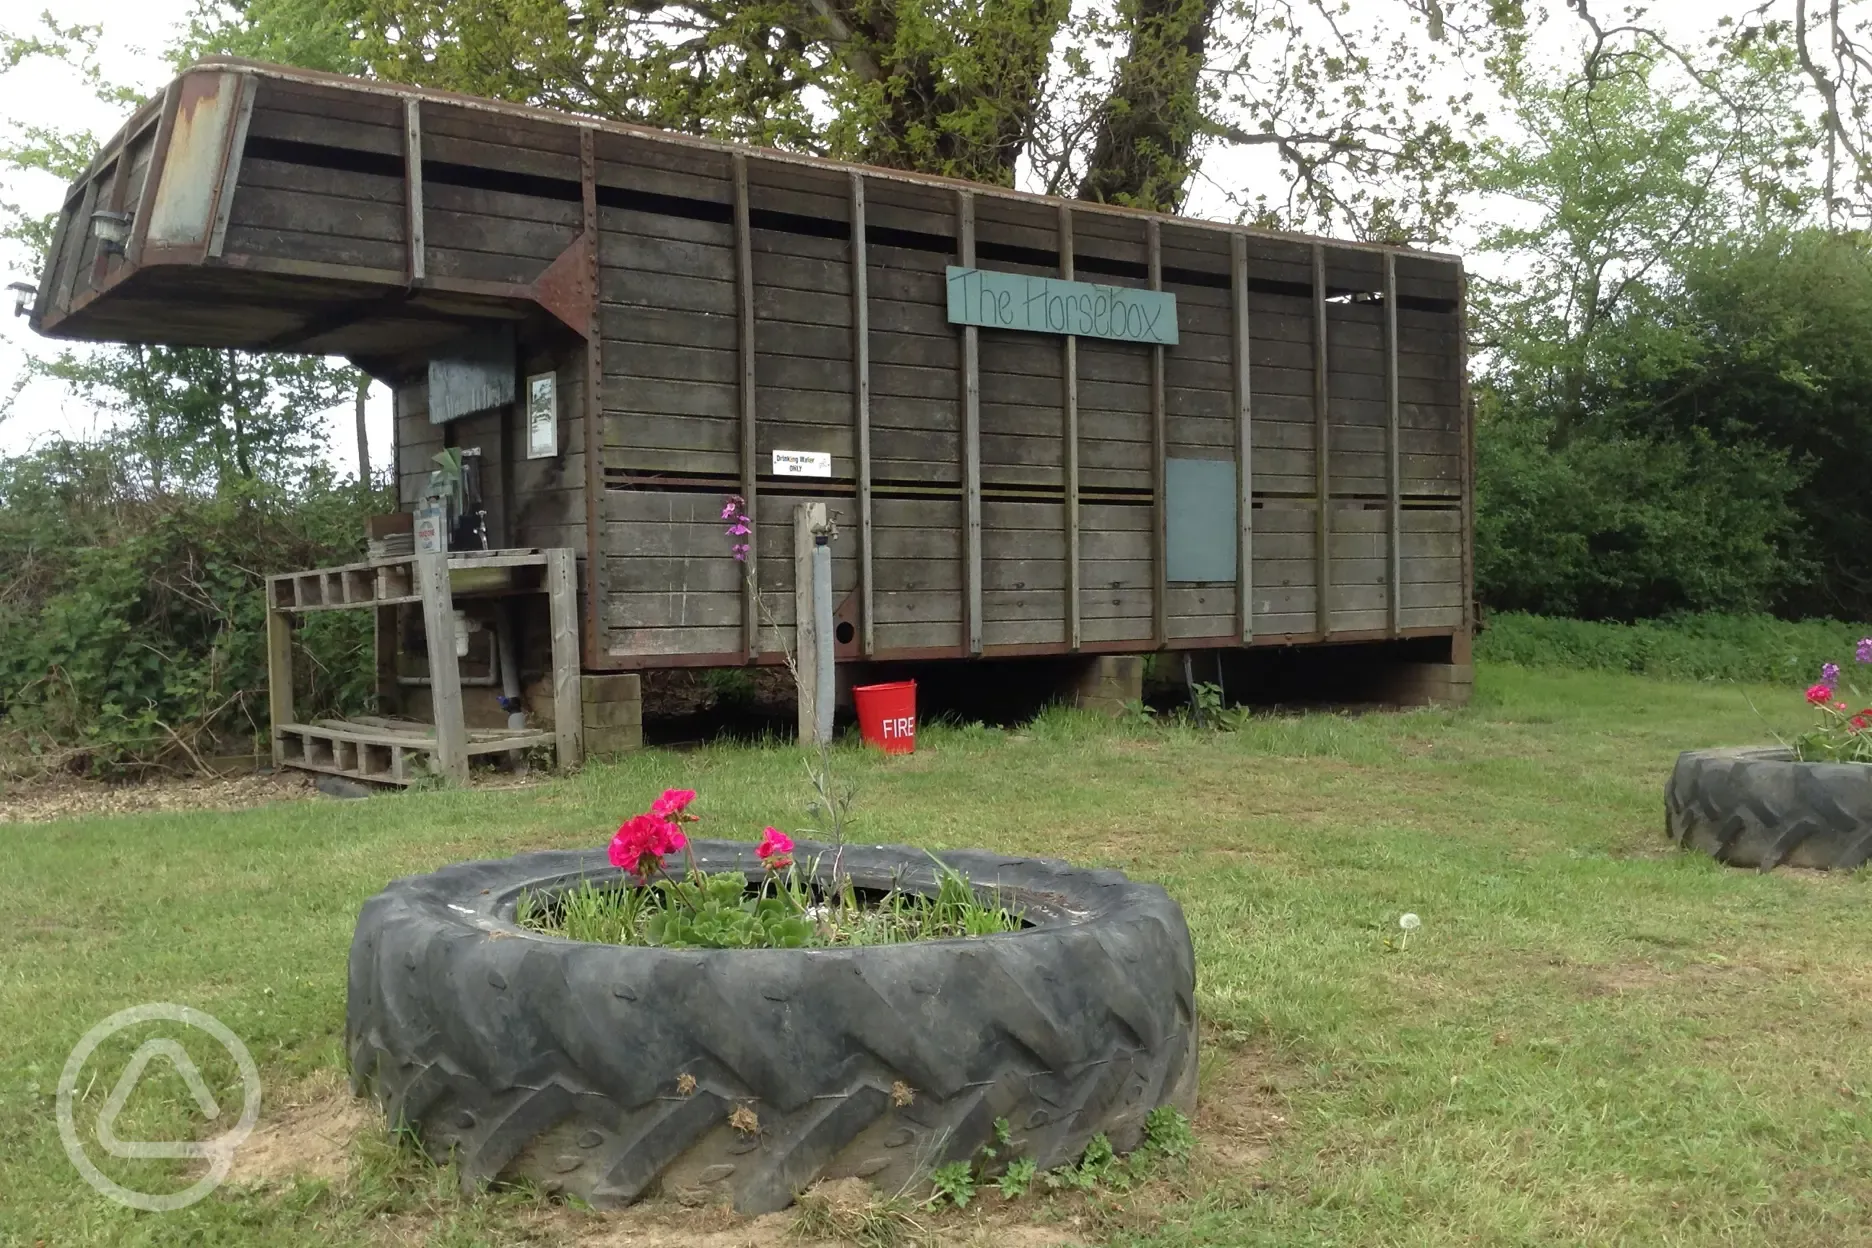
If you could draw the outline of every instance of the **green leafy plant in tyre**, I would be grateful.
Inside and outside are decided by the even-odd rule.
[[[1841,667],[1829,661],[1823,667],[1820,681],[1806,691],[1806,700],[1820,716],[1819,725],[1795,738],[1791,744],[1797,758],[1804,762],[1846,762],[1872,764],[1872,706],[1865,705],[1867,698],[1853,683],[1843,681]],[[1872,664],[1872,637],[1859,639],[1854,653],[1858,665]],[[1842,692],[1850,694],[1850,698],[1840,697]]]
[[[524,895],[515,915],[523,927],[569,939],[602,943],[719,949],[790,948],[888,944],[914,940],[986,935],[1017,930],[1025,924],[1020,912],[979,896],[966,877],[938,862],[935,893],[895,888],[879,896],[862,896],[834,866],[830,879],[795,865],[793,839],[770,825],[755,851],[764,871],[757,881],[738,871],[705,871],[693,855],[683,826],[699,821],[692,809],[694,790],[666,790],[645,812],[625,821],[611,840],[606,857],[627,876],[621,886],[585,881],[557,897]],[[667,860],[683,855],[679,871],[672,875]]]

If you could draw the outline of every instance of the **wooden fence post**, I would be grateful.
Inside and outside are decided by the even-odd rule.
[[[461,694],[459,663],[455,650],[455,624],[447,554],[416,554],[417,581],[422,602],[431,684],[432,710],[436,733],[436,760],[438,772],[451,783],[466,784],[469,772],[467,748],[468,744]]]

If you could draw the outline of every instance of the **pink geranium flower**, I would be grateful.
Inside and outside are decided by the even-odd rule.
[[[764,838],[756,849],[757,856],[761,859],[768,870],[782,870],[792,865],[791,855],[794,849],[794,843],[787,835],[770,826],[764,829]]]
[[[620,827],[610,843],[608,856],[612,864],[635,875],[642,881],[661,866],[661,859],[686,847],[686,837],[676,825],[654,814],[647,813],[634,816]]]
[[[692,821],[696,816],[684,816],[685,809],[696,799],[696,792],[692,790],[667,789],[651,805],[650,814],[666,820],[673,820],[681,817]]]
[[[1833,689],[1826,684],[1822,683],[1811,686],[1806,692],[1806,700],[1811,704],[1822,707],[1832,700]]]

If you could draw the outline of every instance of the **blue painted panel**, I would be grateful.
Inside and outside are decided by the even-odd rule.
[[[1179,341],[1175,295],[1171,293],[985,270],[951,265],[947,269],[948,321],[990,328],[1077,335],[1160,345],[1175,345]]]
[[[1169,458],[1166,462],[1167,581],[1174,582],[1232,582],[1236,580],[1239,539],[1237,523],[1238,498],[1236,464],[1231,460]]]

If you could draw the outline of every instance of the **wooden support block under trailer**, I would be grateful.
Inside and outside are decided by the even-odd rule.
[[[109,141],[67,195],[32,310],[33,327],[53,337],[342,354],[395,389],[397,494],[413,510],[443,449],[479,452],[493,545],[574,551],[579,675],[778,662],[796,626],[792,515],[801,503],[825,504],[841,532],[832,549],[838,663],[853,664],[1451,639],[1466,644],[1472,625],[1473,464],[1462,263],[1449,254],[1269,232],[833,162],[400,86],[225,59],[191,67]],[[295,612],[417,602],[420,589],[365,565],[275,581]],[[133,214],[125,256],[98,250],[89,214],[111,202]],[[731,559],[720,513],[735,493],[754,521],[746,563]],[[1418,673],[1409,687],[1461,697],[1467,682]],[[607,751],[635,743],[641,725],[598,725]]]

